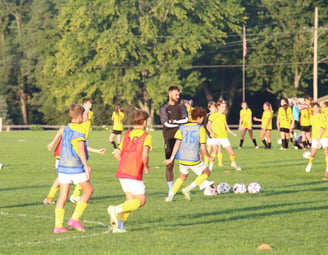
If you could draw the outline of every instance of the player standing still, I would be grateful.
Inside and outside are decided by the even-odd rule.
[[[163,131],[165,154],[165,159],[169,159],[171,155],[176,139],[174,138],[175,134],[178,129],[180,124],[188,123],[188,116],[186,108],[184,104],[179,104],[180,90],[177,86],[170,86],[168,90],[168,95],[169,99],[167,103],[161,107],[160,114],[160,119],[163,126]],[[173,186],[174,175],[173,172],[174,165],[174,161],[166,166],[166,178],[168,186],[168,191],[170,192]]]

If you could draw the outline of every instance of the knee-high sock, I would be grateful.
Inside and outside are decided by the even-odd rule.
[[[63,226],[65,212],[65,209],[63,208],[55,208],[55,227],[58,228],[64,227]]]
[[[73,221],[74,220],[79,220],[87,206],[87,203],[78,201],[76,204],[76,206],[72,216]]]
[[[80,184],[77,184],[75,187],[75,188],[72,195],[74,197],[80,197],[82,188]]]

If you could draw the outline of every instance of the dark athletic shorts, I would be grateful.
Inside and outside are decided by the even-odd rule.
[[[119,135],[123,134],[122,133],[122,131],[114,130],[112,130],[112,134]]]
[[[306,132],[310,132],[311,130],[311,126],[302,126],[301,124],[300,129],[300,131]]]
[[[280,132],[289,133],[290,131],[290,129],[286,128],[280,128],[279,132],[280,130]]]

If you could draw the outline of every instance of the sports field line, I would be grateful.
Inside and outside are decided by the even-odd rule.
[[[62,238],[57,238],[49,240],[37,241],[31,241],[15,243],[8,243],[1,245],[0,244],[0,248],[28,245],[40,245],[48,243],[53,243],[65,241],[69,240],[80,239],[89,238],[91,237],[109,234],[111,233],[110,229],[105,231],[96,233],[79,235],[80,236],[69,236],[69,233],[59,234],[62,236],[66,236]],[[5,212],[0,212],[0,216],[8,216],[21,217],[42,218],[46,218],[50,219],[53,217],[47,216],[34,215],[20,214],[13,214]],[[85,220],[83,220],[83,222],[103,226],[107,226],[110,224],[104,224],[104,223]],[[54,234],[55,237],[59,236]]]

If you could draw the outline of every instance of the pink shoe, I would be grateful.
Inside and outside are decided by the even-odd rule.
[[[64,227],[56,228],[55,226],[53,233],[54,232],[56,234],[70,232]]]
[[[66,224],[70,227],[73,228],[78,231],[83,232],[87,231],[82,227],[82,226],[79,220],[77,220],[69,219],[68,223]]]

